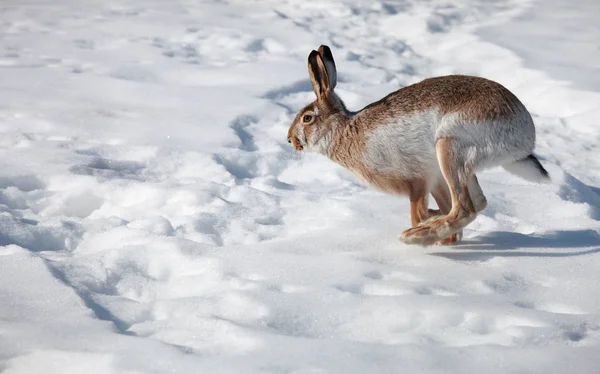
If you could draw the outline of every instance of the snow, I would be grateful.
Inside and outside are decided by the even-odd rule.
[[[90,0],[83,2],[5,1],[0,14],[0,370],[7,373],[398,373],[597,373],[600,341],[600,188],[599,139],[600,89],[597,83],[597,3],[585,0],[567,8],[559,1],[471,0],[458,2],[382,1],[131,1],[121,4]],[[386,195],[363,186],[354,176],[319,155],[294,153],[285,138],[295,111],[313,99],[306,69],[307,53],[321,44],[331,45],[339,69],[338,92],[351,109],[359,108],[397,88],[437,74],[466,73],[495,79],[513,91],[530,109],[537,127],[537,152],[553,178],[550,185],[531,184],[497,169],[479,175],[489,205],[466,230],[463,244],[449,247],[406,246],[397,240],[398,233],[409,226],[407,199]]]
[[[525,65],[533,68],[540,69],[566,84],[598,92],[600,88],[600,64],[594,61],[600,60],[600,49],[597,44],[600,37],[600,26],[595,20],[600,11],[600,3],[592,0],[579,0],[576,6],[556,0],[545,1],[543,7],[530,8],[510,21],[509,27],[504,26],[497,29],[493,27],[483,28],[478,31],[487,39],[514,51],[522,58]]]

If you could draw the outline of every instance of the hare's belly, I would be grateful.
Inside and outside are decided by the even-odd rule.
[[[415,187],[420,188],[427,185],[427,180],[420,178],[407,178],[397,173],[373,173],[365,172],[362,170],[354,170],[355,174],[367,184],[380,190],[388,193],[404,195],[410,195],[415,189]]]
[[[437,120],[437,110],[434,114],[426,112],[391,120],[388,124],[377,127],[367,134],[364,155],[365,168],[374,173],[386,175],[400,175],[406,178],[416,178],[421,177],[425,178],[429,174],[437,172],[438,167],[435,149],[435,124]]]

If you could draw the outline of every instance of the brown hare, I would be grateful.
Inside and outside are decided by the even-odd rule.
[[[337,163],[349,169],[366,183],[388,193],[407,195],[410,200],[410,215],[412,227],[402,232],[399,237],[403,242],[425,245],[454,243],[460,239],[463,228],[474,220],[477,214],[488,204],[474,173],[483,169],[499,166],[527,180],[539,182],[549,179],[548,173],[532,153],[535,145],[535,128],[530,114],[516,96],[500,84],[480,77],[457,75],[430,78],[398,90],[356,112],[349,111],[334,90],[337,82],[337,71],[331,51],[328,46],[321,46],[317,51],[313,50],[308,57],[309,76],[317,99],[298,112],[288,132],[288,140],[296,150],[314,151],[325,155]],[[440,210],[427,209],[429,193],[435,200]]]

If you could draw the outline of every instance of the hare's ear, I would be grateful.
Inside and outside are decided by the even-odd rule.
[[[318,50],[319,53],[322,58],[327,72],[329,77],[331,89],[335,89],[337,82],[337,72],[333,56],[331,51],[329,47],[325,45],[321,45]]]
[[[330,81],[323,60],[320,55],[317,51],[313,50],[309,55],[308,60],[308,67],[309,73],[313,88],[318,100],[326,100],[326,93],[330,88]]]

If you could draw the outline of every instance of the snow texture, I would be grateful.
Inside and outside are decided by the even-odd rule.
[[[598,69],[599,8],[595,0],[580,0],[567,6],[560,1],[480,0],[422,2],[417,0],[147,1],[4,1],[0,7],[0,371],[9,374],[56,373],[267,373],[271,374],[378,373],[600,373],[600,188],[600,91]],[[537,153],[552,177],[552,184],[532,185],[498,168],[479,175],[489,205],[466,230],[463,243],[453,247],[405,246],[395,238],[409,224],[407,199],[386,195],[363,186],[354,176],[319,155],[294,153],[285,138],[295,112],[313,99],[305,61],[309,52],[321,44],[330,44],[338,65],[338,92],[351,110],[359,108],[403,86],[431,76],[455,73],[479,75],[496,80],[514,92],[530,110],[537,127]]]

